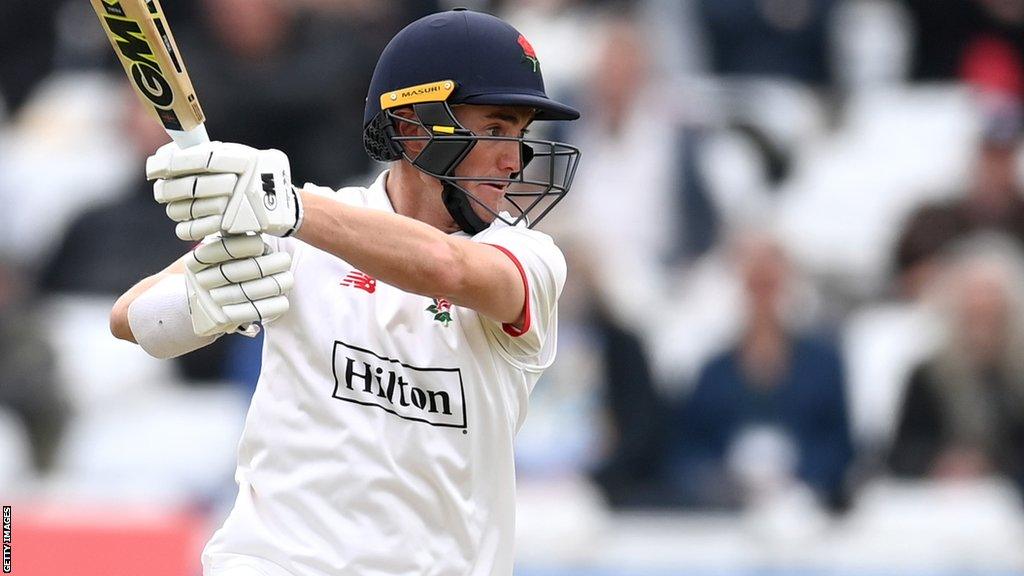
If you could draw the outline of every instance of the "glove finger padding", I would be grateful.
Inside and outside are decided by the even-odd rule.
[[[170,159],[176,149],[179,149],[175,142],[171,142],[162,146],[152,155],[147,158],[146,163],[146,174],[147,180],[152,180],[167,177],[169,173]]]
[[[256,149],[238,144],[214,141],[182,149],[173,143],[165,144],[153,155],[147,158],[146,167],[147,179],[172,178],[202,173],[228,173],[241,174],[251,169],[255,164],[258,153]]]
[[[189,307],[193,330],[196,335],[204,337],[233,332],[238,329],[241,323],[231,323],[222,308],[212,300],[207,290],[198,285],[195,274],[190,270],[186,268],[185,276]]]
[[[187,241],[200,241],[209,236],[220,232],[222,216],[218,215],[205,216],[194,220],[189,220],[178,223],[175,227],[175,234],[179,239]]]
[[[228,202],[228,197],[222,196],[220,197],[192,199],[173,202],[167,205],[166,212],[169,218],[176,222],[184,222],[197,219],[208,216],[214,216],[222,213]]]
[[[205,242],[188,254],[185,265],[194,272],[198,272],[205,268],[228,261],[260,256],[271,252],[270,246],[265,243],[260,235],[248,235],[244,236],[232,236],[216,238]]]
[[[262,256],[230,261],[199,271],[195,273],[197,281],[201,287],[208,290],[229,284],[236,284],[265,277],[289,270],[291,263],[291,256],[286,252],[276,252]]]
[[[279,273],[255,280],[214,288],[209,291],[213,301],[222,306],[256,301],[286,294],[293,287],[294,277],[290,271]]]
[[[181,240],[196,241],[214,233],[241,234],[261,232],[283,237],[293,234],[301,224],[303,213],[300,196],[291,184],[290,168],[287,156],[279,150],[257,150],[241,144],[215,142],[182,149],[172,145],[163,146],[147,160],[147,178],[158,179],[154,186],[154,197],[158,203],[168,204],[167,214],[178,224],[174,230]],[[227,202],[199,199],[226,198]]]
[[[231,323],[238,325],[253,322],[268,322],[279,317],[289,310],[289,301],[284,295],[242,304],[235,304],[224,306],[223,311]]]
[[[207,336],[237,331],[242,325],[275,319],[288,310],[287,292],[291,289],[295,279],[290,271],[291,257],[288,252],[273,252],[254,257],[226,260],[210,266],[201,265],[200,261],[212,261],[229,254],[255,254],[269,249],[258,236],[215,239],[197,248],[186,261],[186,283],[193,329],[196,335]]]
[[[155,154],[147,158],[146,167],[147,179],[170,178],[203,172],[206,172],[215,147],[220,145],[220,142],[209,142],[183,149],[172,142],[160,147]]]
[[[242,174],[253,171],[262,151],[242,144],[220,142],[214,150],[208,164],[207,171],[213,173],[229,173]]]
[[[239,177],[235,174],[202,174],[204,175],[178,177],[158,180],[154,183],[154,198],[157,202],[162,204],[194,198],[205,198],[219,196],[230,196],[234,190]]]

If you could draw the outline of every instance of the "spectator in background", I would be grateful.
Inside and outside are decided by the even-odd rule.
[[[968,190],[953,202],[925,205],[909,217],[898,238],[894,264],[901,292],[912,298],[933,279],[940,253],[953,241],[983,231],[1000,232],[1014,239],[1024,248],[1024,193],[1017,172],[1017,161],[1024,129],[1020,100],[991,92],[982,94],[981,101],[984,117],[983,131]]]
[[[911,301],[916,300],[935,279],[942,266],[941,251],[962,234],[962,224],[955,211],[948,206],[932,204],[921,207],[908,218],[897,238],[895,252],[892,260],[895,297]]]
[[[52,466],[68,419],[68,408],[57,380],[53,350],[41,332],[32,301],[29,283],[19,269],[0,259],[0,368],[0,407],[11,411],[22,423],[29,439],[34,466],[38,472],[48,472]]]
[[[832,11],[838,4],[838,0],[699,0],[699,15],[707,40],[711,72],[720,75],[768,76],[788,79],[817,87],[827,87],[832,79],[830,52],[832,48],[828,33]]]
[[[590,253],[569,241],[564,250],[568,266],[574,271],[567,281],[559,314],[559,357],[531,393],[530,415],[517,437],[517,468],[520,476],[550,476],[568,473],[590,477],[601,490],[610,505],[617,508],[646,507],[661,503],[664,497],[657,483],[664,434],[665,408],[652,376],[646,351],[637,335],[618,321],[608,308],[595,280],[595,264]]]
[[[889,469],[898,476],[913,478],[976,478],[994,474],[1005,475],[1024,491],[1024,262],[1019,248],[1009,239],[985,235],[968,241],[953,252],[952,259],[938,283],[940,308],[944,322],[944,341],[937,353],[917,368],[911,377],[904,399],[895,439],[888,457]]]
[[[849,427],[843,362],[836,347],[821,339],[792,331],[784,308],[793,304],[789,284],[794,277],[787,259],[776,239],[756,232],[742,237],[735,248],[746,296],[747,322],[738,343],[709,362],[702,370],[692,393],[684,400],[669,423],[676,441],[668,447],[669,483],[679,490],[683,503],[701,507],[736,507],[752,499],[753,470],[767,466],[783,468],[769,474],[800,481],[833,508],[845,505],[844,479],[854,454]]]
[[[953,210],[958,213],[964,233],[969,233],[987,229],[1000,231],[1012,236],[1024,245],[1024,198],[1016,169],[1022,134],[1022,112],[1019,99],[993,100],[987,113],[985,132],[980,149],[971,184],[966,197]]]
[[[716,218],[699,178],[695,176],[693,141],[688,139],[675,105],[665,95],[666,88],[652,73],[647,32],[632,11],[605,15],[592,52],[594,65],[579,91],[583,120],[563,137],[569,141],[587,143],[587,161],[581,163],[574,181],[581,192],[566,196],[563,207],[547,220],[544,227],[555,235],[570,234],[584,244],[584,249],[603,254],[603,264],[596,277],[600,289],[607,294],[611,311],[624,324],[643,330],[653,318],[647,313],[652,303],[660,300],[678,261],[697,256],[713,244]]]

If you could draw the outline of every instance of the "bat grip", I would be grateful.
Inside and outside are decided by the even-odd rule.
[[[211,141],[210,140],[203,122],[189,130],[182,131],[166,129],[166,131],[178,146],[182,149]]]

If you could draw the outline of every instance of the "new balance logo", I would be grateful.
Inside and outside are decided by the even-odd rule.
[[[375,292],[376,286],[376,279],[364,273],[357,270],[355,270],[346,275],[339,285],[343,286],[357,288],[371,294]]]
[[[277,197],[273,174],[267,173],[261,174],[262,186],[264,193],[264,204],[268,209],[273,210],[276,205]]]

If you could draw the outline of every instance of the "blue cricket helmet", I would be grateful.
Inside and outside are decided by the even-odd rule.
[[[489,226],[488,219],[474,210],[474,205],[511,225],[535,225],[564,197],[572,183],[580,155],[578,148],[562,142],[475,134],[461,125],[451,107],[459,104],[530,107],[534,110],[533,120],[576,120],[580,112],[547,96],[537,56],[527,39],[509,24],[491,15],[457,8],[451,11],[429,15],[408,25],[391,40],[380,56],[372,78],[364,112],[363,143],[368,155],[376,161],[407,160],[416,168],[442,182],[442,201],[460,229],[473,235]],[[504,140],[519,144],[521,170],[506,177],[457,174],[455,170],[479,142]],[[474,183],[490,182],[505,187],[504,201],[507,209],[496,210],[480,201],[466,188]],[[418,125],[421,136],[400,136],[396,125],[403,122]],[[410,156],[405,143],[418,140],[424,145],[415,156]],[[400,108],[412,109],[411,119],[395,113]]]
[[[531,45],[522,34],[505,21],[488,14],[458,8],[454,10],[430,15],[409,24],[392,39],[381,54],[371,80],[364,112],[364,139],[382,113],[381,98],[385,94],[446,80],[455,83],[445,101],[450,105],[467,104],[528,106],[537,110],[534,120],[575,120],[581,115],[572,107],[548,98],[538,60]],[[367,144],[367,152],[377,160],[394,160],[401,156],[383,153],[381,142]]]

